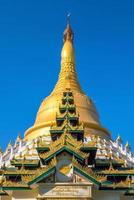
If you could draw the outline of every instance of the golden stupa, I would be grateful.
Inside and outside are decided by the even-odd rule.
[[[63,92],[68,91],[72,91],[74,97],[76,108],[79,114],[79,119],[81,124],[83,124],[85,131],[85,135],[91,134],[98,135],[102,137],[107,139],[111,137],[110,134],[107,129],[103,128],[100,123],[99,116],[97,112],[94,104],[90,98],[86,96],[86,95],[82,90],[78,80],[75,65],[75,54],[73,44],[74,35],[69,22],[68,22],[66,28],[64,32],[64,42],[63,47],[61,53],[61,67],[58,80],[51,94],[43,100],[40,107],[38,112],[36,118],[34,125],[25,132],[25,139],[28,140],[34,139],[40,136],[46,136],[46,141],[50,141],[51,137],[50,138],[50,133],[49,131],[51,126],[55,124],[56,120],[56,114],[58,113],[59,107],[63,94]]]

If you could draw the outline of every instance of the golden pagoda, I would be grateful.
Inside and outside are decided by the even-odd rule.
[[[29,140],[37,137],[42,135],[46,135],[46,141],[50,135],[49,131],[51,126],[55,124],[56,116],[59,106],[60,103],[62,98],[63,92],[68,91],[72,91],[74,98],[76,107],[79,113],[79,119],[81,123],[83,123],[85,130],[86,134],[91,134],[98,135],[104,138],[110,138],[110,134],[107,129],[103,128],[100,123],[99,117],[94,104],[92,101],[82,90],[77,77],[75,62],[75,54],[73,44],[74,35],[70,25],[69,22],[64,32],[64,36],[63,40],[64,42],[63,47],[61,53],[61,67],[58,80],[55,87],[50,95],[46,98],[44,100],[41,105],[37,114],[34,126],[27,130],[25,134],[25,138]]]
[[[134,157],[131,151],[131,147],[127,141],[125,147],[120,136],[114,141],[111,137],[110,133],[101,124],[94,103],[82,90],[77,77],[75,62],[75,54],[73,45],[74,35],[69,20],[63,35],[63,47],[61,53],[61,67],[58,80],[52,92],[42,103],[37,114],[34,125],[25,132],[24,138],[18,136],[14,144],[10,142],[5,151],[0,150],[0,199],[5,200],[34,200],[38,199],[49,200],[130,200],[134,197]]]

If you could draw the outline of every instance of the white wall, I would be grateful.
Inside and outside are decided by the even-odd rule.
[[[104,190],[100,191],[102,190],[93,189],[92,196],[93,194],[93,200],[130,200],[134,199],[134,197],[130,196],[124,196],[123,193],[125,192],[117,191],[102,191]]]
[[[120,200],[120,193],[118,192],[112,191],[114,192],[108,191],[103,191],[102,189],[102,191],[94,189],[92,194],[93,196],[93,200]]]
[[[2,196],[1,195],[0,200],[11,200],[11,197],[9,196]]]
[[[22,191],[14,191],[12,195],[12,200],[17,200],[15,199],[20,200],[27,200],[25,199],[32,200],[36,200],[37,196],[37,190],[29,190],[25,191],[21,190]]]

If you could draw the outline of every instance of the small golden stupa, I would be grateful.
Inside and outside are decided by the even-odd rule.
[[[106,129],[101,126],[98,113],[97,112],[94,104],[90,98],[86,96],[86,95],[81,88],[77,76],[75,64],[75,54],[73,44],[74,35],[70,25],[69,19],[67,25],[67,26],[64,32],[63,37],[63,43],[64,41],[63,47],[61,53],[61,67],[59,75],[59,78],[51,94],[43,100],[40,107],[38,112],[36,118],[34,125],[26,131],[25,136],[26,139],[29,140],[36,138],[39,136],[45,135],[46,137],[46,141],[49,140],[50,133],[49,131],[51,126],[55,124],[56,114],[58,111],[60,102],[61,102],[63,92],[71,90],[73,93],[75,104],[79,114],[79,119],[80,121],[83,125],[85,130],[85,134],[92,134],[100,136],[104,138],[110,138],[110,134]]]

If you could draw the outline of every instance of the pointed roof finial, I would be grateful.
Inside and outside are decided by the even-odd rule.
[[[121,143],[122,143],[122,139],[120,135],[118,133],[118,136],[116,140],[117,141]]]
[[[71,13],[68,13],[67,16],[67,26],[70,26],[70,19]]]
[[[12,146],[13,144],[11,140],[10,140],[8,144],[7,148]]]
[[[19,133],[16,139],[17,141],[22,139],[20,133]]]
[[[130,150],[131,148],[127,140],[125,147]]]
[[[65,30],[63,35],[64,35],[63,41],[66,42],[64,41],[68,40],[72,42],[73,41],[73,37],[74,35],[70,25],[70,17],[71,15],[70,12],[67,16],[67,26]]]

